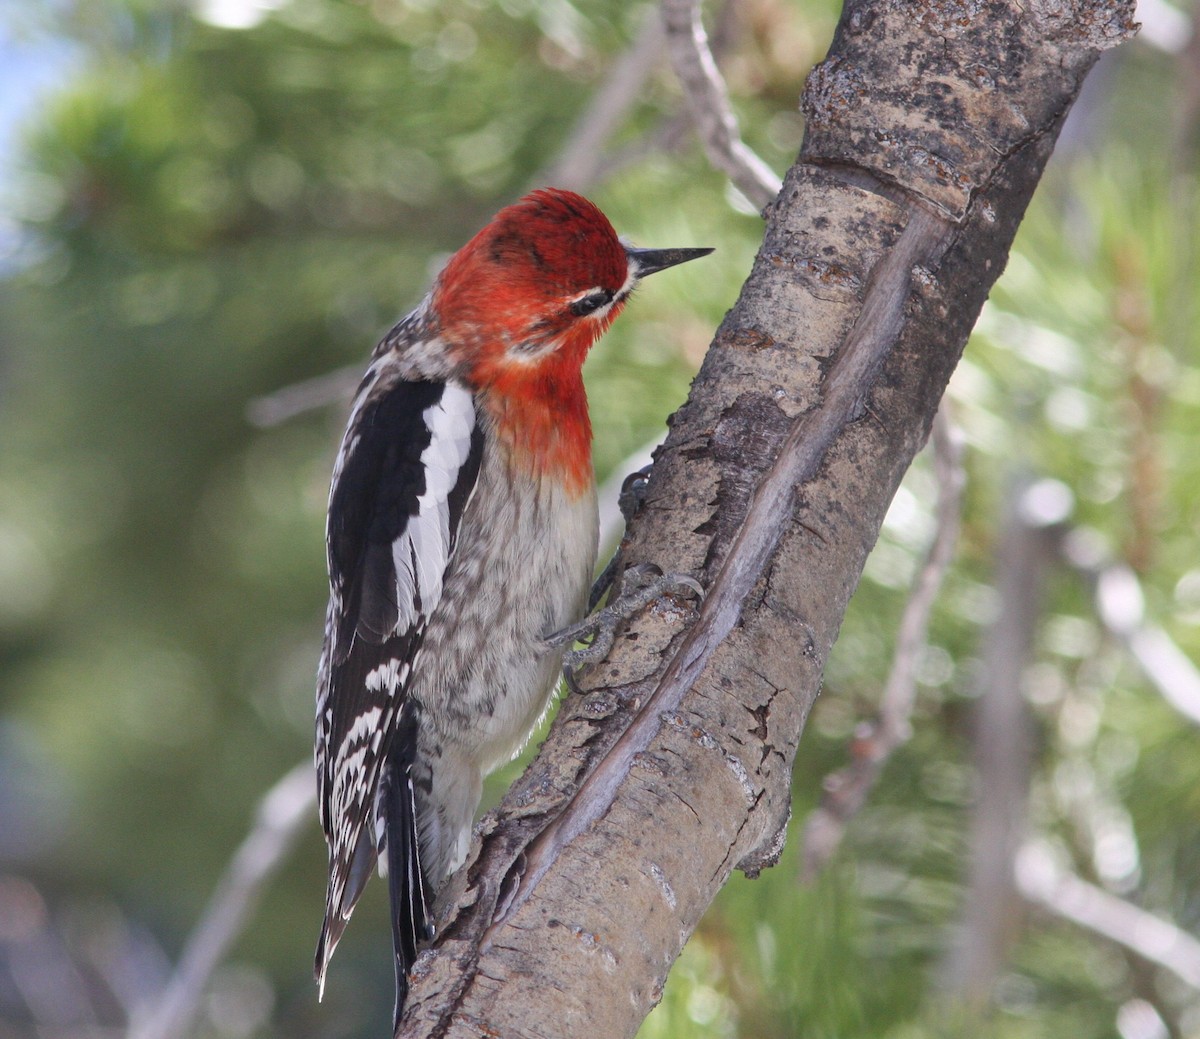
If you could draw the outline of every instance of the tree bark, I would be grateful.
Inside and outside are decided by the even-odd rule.
[[[929,432],[940,397],[990,287],[1003,268],[1014,234],[1082,79],[1099,54],[1132,34],[1132,0],[900,3],[859,0],[845,7],[829,55],[811,74],[801,103],[808,124],[802,150],[766,216],[765,240],[736,305],[727,316],[657,458],[643,506],[630,524],[622,560],[696,574],[709,591],[702,607],[668,600],[643,612],[564,703],[541,753],[482,827],[482,840],[453,882],[434,947],[419,958],[400,1036],[631,1037],[661,995],[667,972],[707,906],[736,867],[753,875],[776,860],[785,837],[793,759],[827,656],[896,486]]]

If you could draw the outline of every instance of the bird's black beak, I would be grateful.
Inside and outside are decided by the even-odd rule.
[[[625,252],[635,266],[635,272],[638,279],[688,261],[705,256],[713,252],[712,248],[643,249],[625,246]]]

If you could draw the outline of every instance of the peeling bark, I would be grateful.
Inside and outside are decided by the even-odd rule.
[[[660,997],[668,970],[709,903],[736,867],[754,874],[777,859],[788,817],[791,767],[830,647],[895,489],[928,434],[940,397],[990,287],[1002,269],[1015,232],[1071,103],[1099,52],[1132,34],[1132,2],[907,3],[861,0],[846,6],[828,57],[811,75],[801,103],[808,123],[801,153],[766,215],[765,240],[739,300],[727,316],[657,458],[645,502],[630,526],[622,560],[697,574],[709,591],[703,606],[669,601],[651,607],[626,628],[607,660],[582,677],[583,694],[567,698],[541,753],[482,827],[482,840],[448,892],[437,943],[417,963],[401,1036],[631,1036]]]

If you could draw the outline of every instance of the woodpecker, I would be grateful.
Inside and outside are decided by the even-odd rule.
[[[431,906],[442,883],[465,860],[484,775],[514,757],[548,706],[562,667],[563,641],[552,636],[584,615],[597,551],[597,512],[588,410],[582,375],[583,360],[645,276],[712,252],[710,248],[640,249],[624,244],[596,205],[571,191],[542,188],[501,211],[449,260],[427,295],[376,347],[357,393],[333,471],[326,528],[330,594],[318,680],[315,754],[320,816],[329,851],[328,899],[314,967],[320,992],[331,956],[375,863],[389,880],[396,982],[395,1021],[399,1021],[418,944],[432,937]]]

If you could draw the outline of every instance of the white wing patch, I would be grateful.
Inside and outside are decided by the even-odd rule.
[[[392,659],[375,668],[366,675],[365,686],[368,691],[379,692],[386,689],[389,694],[394,696],[397,690],[407,679],[410,668],[408,664],[396,659]],[[373,724],[379,721],[375,718]]]
[[[451,541],[448,499],[469,456],[475,420],[473,396],[461,383],[451,381],[446,383],[440,400],[423,411],[422,418],[432,438],[419,459],[425,475],[425,491],[418,499],[418,513],[409,520],[404,531],[393,543],[393,559],[397,583],[397,632],[406,631],[417,622],[419,612],[427,617],[441,598],[443,577],[448,563]]]

